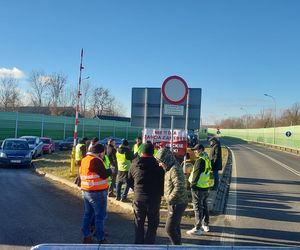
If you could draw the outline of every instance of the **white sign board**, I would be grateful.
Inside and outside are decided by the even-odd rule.
[[[154,144],[157,149],[161,144],[163,147],[167,147],[171,148],[172,135],[172,131],[169,129],[148,129],[148,128],[143,130],[143,142],[150,141]],[[186,154],[187,144],[187,133],[185,130],[175,129],[173,131],[173,152],[178,156],[183,156]]]
[[[176,105],[164,104],[164,113],[165,115],[178,116],[183,116],[184,112],[184,106],[180,105]]]

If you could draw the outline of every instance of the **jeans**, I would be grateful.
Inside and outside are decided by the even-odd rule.
[[[116,188],[117,198],[121,198],[121,192],[122,186],[124,183],[123,181],[117,181],[116,186]],[[125,187],[124,191],[122,195],[122,199],[126,199],[127,197],[127,195],[129,191],[129,187],[127,183],[128,182],[125,182]]]
[[[208,210],[207,199],[209,194],[208,190],[203,190],[199,189],[195,190],[192,189],[191,192],[192,196],[192,200],[195,216],[195,226],[198,230],[201,229],[202,223],[203,218],[204,220],[204,222],[206,226],[209,224],[209,214]]]
[[[133,206],[134,211],[135,235],[135,244],[154,244],[155,242],[156,234],[159,223],[160,217],[160,199],[156,202],[151,204],[149,204],[145,202],[140,202],[134,201]],[[146,217],[147,217],[148,223],[146,234],[145,235],[145,230],[144,226]]]
[[[219,185],[219,174],[218,170],[213,170],[214,182],[213,190],[217,190]]]
[[[180,230],[181,219],[187,205],[188,204],[178,204],[176,205],[169,205],[168,208],[168,215],[165,227],[167,233],[173,245],[181,245],[181,228]]]
[[[95,221],[96,237],[98,241],[103,240],[104,238],[104,221],[106,217],[107,201],[107,192],[108,191],[105,190],[101,191],[94,191],[92,192],[82,191],[82,194],[85,208],[84,212],[82,228],[82,232],[84,237],[88,237],[90,234],[90,227],[94,217]]]
[[[111,185],[110,185],[108,193],[111,194],[113,194],[116,183],[116,179],[117,173],[116,168],[113,166],[111,166],[112,175],[111,176]]]

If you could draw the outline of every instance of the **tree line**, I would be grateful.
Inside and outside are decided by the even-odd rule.
[[[240,117],[234,117],[223,119],[217,122],[216,125],[221,128],[235,129],[246,128],[266,128],[274,126],[274,113],[270,110],[267,111],[263,110],[257,115],[244,115]],[[286,109],[281,112],[276,116],[275,123],[276,127],[283,126],[300,125],[300,103],[299,102],[292,104],[292,107]]]
[[[31,106],[36,109],[43,108],[49,109],[49,113],[53,115],[72,115],[75,111],[76,101],[78,93],[77,86],[72,86],[68,83],[66,74],[60,73],[54,73],[48,74],[43,71],[32,71],[26,80],[30,88],[25,97],[20,88],[20,81],[12,76],[0,77],[0,110],[5,111],[18,111],[23,106]],[[110,90],[104,87],[95,85],[88,79],[83,79],[81,83],[80,100],[80,115],[83,117],[93,117],[97,115],[113,115],[118,116],[122,114],[122,110],[115,97],[110,92]]]

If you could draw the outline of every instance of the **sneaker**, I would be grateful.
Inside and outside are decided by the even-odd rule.
[[[208,225],[202,225],[202,228],[201,229],[205,232],[209,232],[210,230]]]
[[[126,202],[124,203],[129,202],[131,202],[126,198],[121,198],[121,202]]]
[[[197,229],[195,226],[193,229],[187,231],[186,233],[189,235],[202,235],[203,231],[201,229]]]
[[[119,201],[122,199],[120,197],[116,197],[116,200]]]

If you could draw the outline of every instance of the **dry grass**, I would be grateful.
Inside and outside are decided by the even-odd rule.
[[[35,167],[40,170],[44,172],[54,174],[52,175],[58,176],[71,181],[73,182],[75,180],[76,174],[75,175],[70,172],[70,161],[71,151],[58,151],[51,154],[47,154],[42,156],[37,159],[33,160],[34,164]],[[75,172],[77,172],[77,169],[75,169]]]

